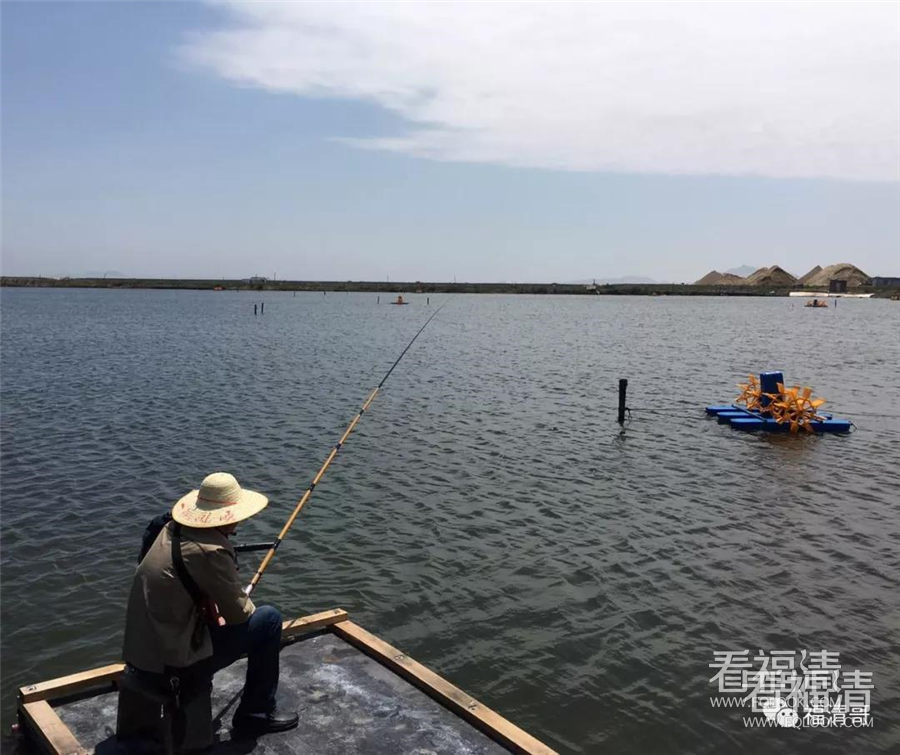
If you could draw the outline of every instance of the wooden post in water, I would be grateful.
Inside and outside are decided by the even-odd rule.
[[[377,304],[380,304],[380,294],[377,298]]]
[[[260,314],[264,314],[264,302],[262,302],[260,306]]]
[[[257,304],[254,303],[254,314],[256,317],[257,313]]]
[[[620,425],[624,425],[626,406],[627,379],[619,379],[618,404],[618,418],[617,420]]]

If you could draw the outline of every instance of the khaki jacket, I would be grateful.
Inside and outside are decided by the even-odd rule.
[[[163,672],[166,666],[183,668],[212,655],[212,642],[207,626],[202,628],[202,641],[197,649],[191,648],[191,638],[200,614],[190,595],[179,579],[171,558],[173,521],[163,528],[136,570],[128,602],[123,654],[124,660],[143,671]],[[186,569],[202,593],[216,603],[219,611],[227,624],[239,624],[247,621],[256,608],[244,591],[238,575],[233,545],[217,528],[193,528],[181,526],[182,554]]]

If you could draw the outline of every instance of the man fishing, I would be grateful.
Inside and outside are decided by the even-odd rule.
[[[261,511],[269,501],[262,494],[242,489],[232,474],[215,473],[204,479],[200,487],[180,499],[172,509],[172,521],[163,527],[141,560],[130,593],[123,654],[126,664],[184,691],[186,685],[206,685],[213,674],[246,654],[248,658],[247,676],[240,704],[233,718],[234,729],[262,733],[288,730],[298,725],[299,715],[276,713],[275,696],[278,682],[281,614],[267,605],[257,609],[249,598],[285,537],[335,457],[400,361],[435,316],[443,309],[443,304],[424,322],[388,370],[335,445],[272,544],[245,591],[238,578],[233,546],[227,541],[239,522]]]
[[[282,622],[281,614],[272,606],[255,606],[239,581],[234,548],[228,539],[235,531],[239,522],[260,512],[269,503],[265,495],[242,488],[231,474],[219,472],[206,476],[199,489],[190,492],[173,505],[172,520],[162,528],[140,562],[133,581],[128,604],[123,654],[126,664],[174,688],[184,690],[208,684],[213,674],[245,655],[249,661],[241,701],[231,721],[235,729],[256,735],[290,729],[298,725],[298,714],[277,712],[276,702]]]

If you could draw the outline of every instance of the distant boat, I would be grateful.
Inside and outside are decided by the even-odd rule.
[[[403,299],[402,295],[398,295],[397,300],[389,303],[396,305],[408,305],[409,303]]]

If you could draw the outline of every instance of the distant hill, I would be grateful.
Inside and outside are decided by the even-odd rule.
[[[107,271],[88,271],[79,276],[71,276],[69,277],[92,278],[106,278],[123,279],[128,277],[127,274],[116,270],[109,270]]]
[[[642,276],[624,276],[616,278],[603,278],[576,280],[571,282],[572,285],[589,285],[595,282],[597,285],[618,284],[656,284],[660,282],[648,277]]]
[[[597,284],[603,285],[610,284],[654,284],[659,282],[657,280],[644,276],[624,276],[622,277],[597,279]]]
[[[750,275],[755,272],[756,268],[748,265],[742,265],[739,267],[730,269],[725,271],[725,273],[734,275],[740,277],[746,277]]]

